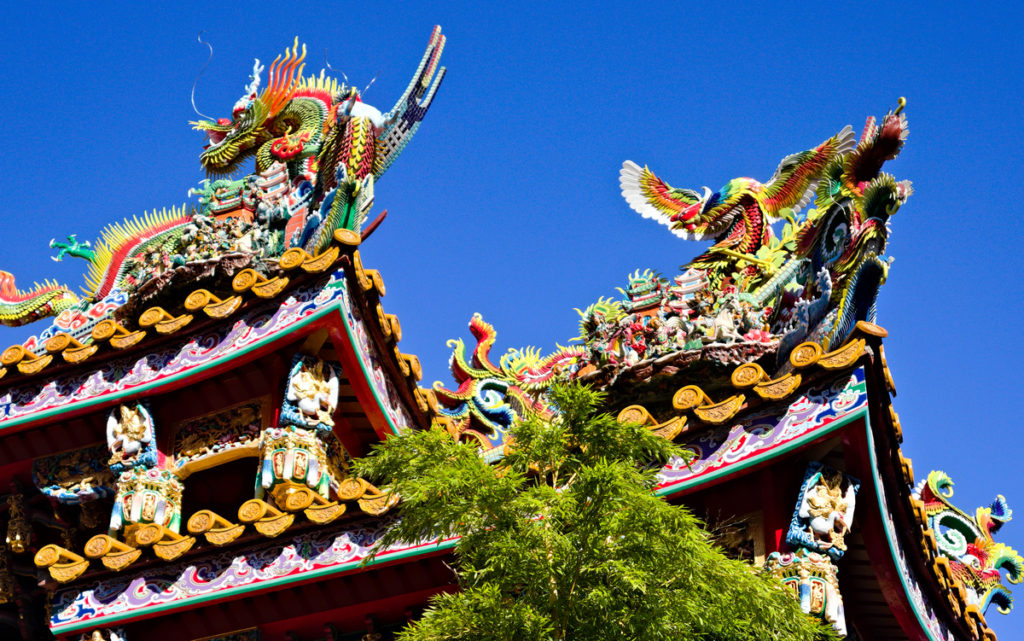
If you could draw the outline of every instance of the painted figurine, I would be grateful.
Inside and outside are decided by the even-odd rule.
[[[109,465],[115,474],[134,466],[151,466],[156,464],[154,440],[153,419],[146,407],[140,403],[123,404],[112,410],[108,416],[106,433],[108,449],[110,453]]]
[[[299,356],[294,361],[288,380],[281,417],[281,424],[330,432],[334,426],[333,415],[338,403],[339,378],[335,367],[316,358]]]
[[[849,532],[855,510],[855,495],[859,488],[859,481],[821,463],[813,462],[808,466],[798,502],[787,535],[786,542],[795,548],[803,547],[826,555],[837,562],[846,551],[845,537]]]

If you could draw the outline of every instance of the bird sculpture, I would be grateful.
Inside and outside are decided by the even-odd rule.
[[[766,269],[769,265],[756,257],[757,250],[768,245],[772,235],[770,223],[783,217],[787,210],[797,211],[811,201],[815,189],[825,169],[834,158],[853,149],[855,141],[851,126],[841,131],[814,148],[787,156],[780,164],[772,178],[764,183],[745,177],[732,179],[715,193],[705,186],[702,193],[689,189],[673,188],[648,169],[628,160],[624,162],[620,174],[620,184],[623,196],[633,210],[670,228],[674,234],[685,239],[714,240],[715,244],[706,252],[690,262],[687,267],[706,270],[713,286],[721,283],[731,267],[740,261],[746,261],[748,269]]]

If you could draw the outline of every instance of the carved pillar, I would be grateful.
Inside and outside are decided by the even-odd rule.
[[[196,540],[180,534],[182,484],[174,471],[164,468],[165,458],[156,448],[155,427],[153,416],[142,402],[130,402],[113,409],[108,416],[106,431],[110,469],[116,476],[116,491],[108,533],[94,536],[87,542],[84,552],[87,557],[100,559],[108,569],[121,570],[139,558],[142,547],[152,547],[157,556],[165,560],[176,559],[190,549]],[[123,541],[116,537],[123,532]]]
[[[265,536],[277,536],[291,525],[297,512],[303,512],[309,520],[321,524],[330,522],[342,515],[347,508],[341,501],[357,501],[361,509],[372,514],[379,514],[387,510],[395,501],[364,480],[348,477],[345,449],[333,432],[334,424],[333,415],[338,406],[339,372],[337,366],[313,357],[299,355],[294,360],[287,379],[279,426],[263,428],[260,439],[261,462],[256,485],[256,498],[241,505],[238,515],[241,522],[250,523]],[[272,503],[266,501],[267,494],[272,498]]]

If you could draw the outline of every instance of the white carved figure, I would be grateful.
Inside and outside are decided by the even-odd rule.
[[[842,491],[843,479],[841,471],[825,469],[821,472],[805,494],[799,510],[799,516],[807,521],[812,535],[823,549],[834,547],[846,551],[845,536],[849,531],[855,507],[855,489],[852,484],[848,484],[846,491]]]
[[[153,422],[151,416],[141,404],[128,405],[122,404],[110,412],[108,416],[106,433],[108,448],[111,454],[110,464],[134,458],[146,447],[153,443]]]
[[[332,367],[325,367],[321,360],[312,365],[300,361],[287,392],[287,400],[295,404],[308,424],[312,426],[322,424],[334,427],[332,416],[337,406],[339,385],[338,378]]]

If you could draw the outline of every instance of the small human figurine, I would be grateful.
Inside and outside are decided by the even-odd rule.
[[[111,456],[108,462],[112,468],[117,467],[123,469],[137,463],[146,464],[146,456],[153,447],[153,420],[143,405],[137,403],[132,405],[123,404],[112,410],[108,416],[106,433],[108,446]]]
[[[282,421],[300,427],[330,430],[334,425],[332,416],[338,404],[338,377],[334,367],[318,359],[299,357],[292,368],[285,397],[285,406],[282,413]]]
[[[826,554],[835,561],[841,558],[846,550],[845,536],[849,533],[854,512],[859,482],[837,470],[816,462],[810,464],[807,470],[801,495],[786,538],[788,544],[795,547],[805,547],[813,551]]]
[[[800,512],[801,517],[809,520],[809,530],[824,549],[834,546],[842,550],[846,549],[844,538],[849,529],[846,519],[846,513],[850,506],[846,500],[842,491],[842,474],[835,470],[828,470],[822,473],[817,483],[806,495]]]

